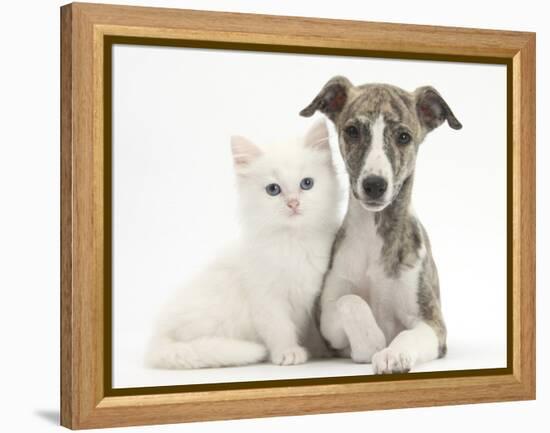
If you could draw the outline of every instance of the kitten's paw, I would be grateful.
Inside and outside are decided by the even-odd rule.
[[[274,364],[283,365],[292,365],[301,364],[306,362],[308,358],[308,352],[303,347],[299,346],[294,346],[285,349],[272,352],[271,356],[271,360]]]
[[[388,347],[378,352],[372,356],[372,365],[374,374],[382,374],[405,373],[409,372],[414,363],[413,355],[405,351],[397,351]]]

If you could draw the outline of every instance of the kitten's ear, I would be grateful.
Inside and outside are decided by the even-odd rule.
[[[257,158],[262,155],[261,151],[256,145],[246,138],[241,136],[231,136],[231,147],[233,158],[234,164],[237,169],[245,168],[246,167]]]
[[[326,123],[324,119],[320,119],[314,123],[314,124],[309,130],[306,135],[305,140],[305,145],[306,147],[318,150],[330,150],[328,129]]]

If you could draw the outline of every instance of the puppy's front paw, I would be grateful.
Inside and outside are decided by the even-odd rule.
[[[386,347],[386,341],[384,336],[380,330],[377,328],[368,332],[366,336],[361,340],[361,344],[357,344],[351,347],[350,358],[356,363],[370,363],[372,360],[374,355]]]
[[[403,351],[397,351],[388,347],[374,354],[372,358],[372,365],[374,374],[408,373],[414,364],[414,359],[411,353]]]
[[[294,346],[281,350],[277,350],[272,352],[271,356],[271,360],[274,364],[283,365],[293,365],[305,363],[308,359],[308,355],[307,350],[300,346]]]
[[[368,347],[359,349],[357,348],[352,348],[349,357],[356,363],[370,363],[372,360],[375,353],[383,348],[384,345],[373,348]]]

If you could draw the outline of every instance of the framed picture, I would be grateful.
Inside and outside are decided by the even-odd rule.
[[[535,35],[531,33],[89,4],[72,4],[61,7],[61,423],[72,429],[530,399],[535,399]]]

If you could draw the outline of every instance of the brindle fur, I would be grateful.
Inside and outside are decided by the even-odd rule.
[[[383,240],[381,258],[388,278],[397,278],[403,269],[417,265],[423,247],[426,252],[421,267],[417,289],[417,301],[421,318],[435,330],[439,343],[439,357],[446,354],[446,329],[441,310],[438,276],[427,234],[420,222],[409,212],[417,151],[426,134],[445,121],[454,129],[460,129],[461,125],[439,93],[428,85],[410,93],[389,84],[369,84],[354,86],[347,78],[339,76],[330,80],[310,104],[299,113],[303,116],[309,117],[319,110],[332,120],[338,133],[340,150],[349,175],[351,193],[358,200],[357,181],[361,173],[365,156],[371,143],[370,127],[378,117],[382,116],[387,127],[384,133],[384,150],[391,164],[396,194],[390,204],[375,216],[377,232]],[[346,219],[332,247],[331,266],[345,235]],[[408,145],[397,145],[393,138],[400,130],[411,134],[412,140]],[[345,128],[352,124],[362,132],[356,140],[345,136]],[[330,265],[324,280],[331,270]]]

